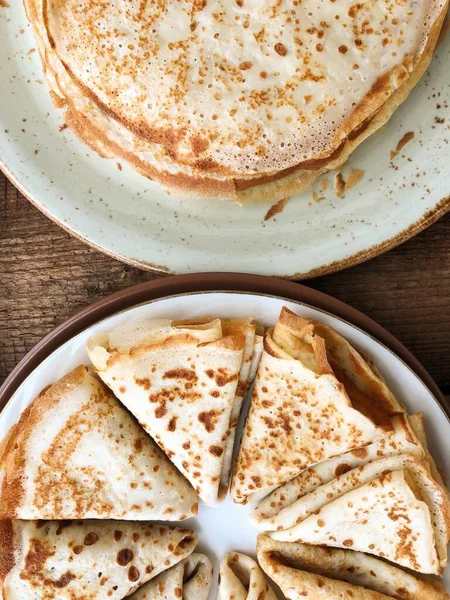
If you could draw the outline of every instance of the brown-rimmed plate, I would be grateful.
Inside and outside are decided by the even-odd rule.
[[[172,277],[141,284],[111,295],[93,304],[64,323],[38,344],[16,368],[0,390],[0,439],[18,418],[20,413],[41,390],[81,363],[90,364],[84,345],[89,336],[129,320],[161,317],[188,318],[208,313],[224,317],[252,316],[267,326],[274,323],[282,306],[286,305],[297,313],[318,319],[331,325],[373,360],[395,393],[411,412],[424,412],[433,454],[446,477],[450,480],[450,466],[446,460],[450,452],[450,420],[445,411],[445,402],[436,385],[426,371],[401,343],[369,318],[337,300],[309,288],[286,281],[249,275],[211,273]],[[200,548],[213,559],[217,568],[220,558],[228,551],[235,550],[254,555],[257,531],[248,522],[248,512],[253,508],[235,505],[228,499],[218,507],[212,508],[201,505],[199,516],[186,524],[199,532],[201,543]],[[450,585],[449,572],[445,578]]]

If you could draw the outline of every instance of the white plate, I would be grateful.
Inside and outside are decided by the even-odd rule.
[[[95,333],[107,330],[126,321],[142,318],[188,318],[211,313],[223,317],[253,316],[265,325],[274,325],[283,304],[304,316],[318,319],[330,325],[373,359],[393,391],[406,406],[411,413],[420,411],[424,413],[432,453],[446,480],[450,482],[450,422],[432,394],[412,370],[386,347],[358,328],[332,315],[301,303],[289,301],[275,297],[233,292],[226,293],[210,292],[193,294],[179,295],[143,304],[115,314],[90,327],[70,340],[49,356],[21,385],[0,415],[0,440],[18,419],[20,414],[37,394],[46,386],[60,378],[81,363],[90,364],[85,348],[86,339]],[[185,526],[192,527],[200,534],[200,547],[214,560],[216,576],[220,559],[228,551],[241,551],[254,556],[257,531],[248,523],[247,516],[252,507],[236,506],[228,499],[216,508],[210,508],[201,503],[199,516],[186,522]],[[446,568],[445,583],[450,591],[450,568]],[[211,598],[217,597],[213,591]]]
[[[181,201],[167,195],[154,183],[137,174],[125,164],[118,170],[115,160],[102,159],[78,141],[69,130],[59,131],[64,115],[51,104],[32,34],[20,0],[16,0],[9,8],[0,8],[0,37],[2,41],[0,123],[0,158],[5,172],[26,196],[53,220],[90,244],[118,258],[141,267],[173,272],[227,271],[256,273],[299,278],[340,269],[378,254],[415,234],[450,208],[448,173],[450,160],[448,105],[450,101],[450,36],[440,48],[428,73],[384,129],[365,142],[352,156],[349,164],[366,172],[364,179],[341,200],[330,189],[323,194],[327,197],[319,203],[313,201],[311,191],[292,199],[282,213],[264,223],[264,217],[270,204],[241,208],[226,202],[212,201]],[[391,164],[390,154],[404,134],[415,131],[415,137]]]

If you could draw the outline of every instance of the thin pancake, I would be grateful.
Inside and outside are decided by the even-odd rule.
[[[197,544],[197,538],[192,531],[142,523],[111,521],[0,521],[0,590],[2,600],[70,600],[85,598],[91,600],[120,600],[154,577],[190,555]]]
[[[206,555],[194,553],[176,565],[165,571],[149,582],[138,589],[135,593],[130,596],[130,600],[174,600],[178,599],[187,600],[208,600],[209,594],[213,579],[213,571],[211,563]]]
[[[230,552],[225,555],[220,564],[219,585],[217,600],[277,600],[275,595],[265,578],[263,573],[257,563],[250,557],[241,553],[234,552]]]
[[[182,323],[175,327],[173,322],[162,327],[158,325],[157,334],[137,341],[132,348],[129,344],[115,348],[109,347],[117,332],[95,337],[88,341],[88,352],[100,377],[131,412],[191,483],[204,501],[209,504],[215,504],[225,496],[227,490],[219,484],[227,479],[223,468],[231,421],[246,340],[243,334],[219,337],[223,331],[212,324],[208,329],[196,323],[188,327]],[[130,323],[130,331],[126,333],[126,323],[121,335],[126,334],[127,339],[132,340],[136,325]]]
[[[404,408],[398,401],[379,374],[374,369],[349,342],[330,327],[322,323],[300,317],[285,307],[283,307],[272,336],[275,343],[293,357],[299,359],[308,367],[317,372],[331,369],[338,379],[344,386],[353,406],[367,416],[374,422],[381,426],[385,423],[389,429],[389,417],[404,412]],[[318,349],[324,351],[322,356],[318,355]]]
[[[357,550],[374,554],[419,572],[439,574],[447,563],[447,547],[449,540],[450,506],[446,493],[431,477],[425,468],[411,456],[405,455],[379,459],[340,476],[327,484],[322,485],[293,504],[290,508],[295,524],[288,530],[272,532],[272,538],[282,541],[296,541],[340,547],[350,547]]]
[[[316,489],[351,470],[383,457],[405,454],[413,455],[419,462],[423,460],[425,453],[423,446],[414,435],[407,419],[404,415],[398,415],[392,418],[392,424],[393,430],[369,445],[335,457],[311,467],[301,473],[295,478],[279,487],[263,501],[250,516],[250,520],[262,531],[270,531],[292,527],[299,515],[292,508],[296,502]]]
[[[198,500],[196,493],[139,425],[103,385],[80,366],[56,383],[48,387],[30,404],[4,441],[0,453],[1,479],[0,518],[41,519],[64,519],[107,518],[133,520],[183,520],[197,514]]]
[[[230,417],[230,423],[223,460],[220,484],[220,495],[226,495],[229,487],[231,475],[233,451],[237,428],[241,412],[244,399],[255,376],[261,355],[262,351],[262,347],[259,336],[255,336],[256,330],[256,326],[251,318],[244,319],[232,319],[222,321],[223,334],[227,336],[232,335],[244,335],[245,341],[241,370],[239,374],[239,380],[233,405]]]
[[[257,546],[258,559],[263,569],[290,600],[302,600],[306,597],[310,600],[349,600],[353,598],[359,600],[425,600],[450,600],[441,583],[432,578],[418,577],[374,557],[349,550],[344,550],[298,544],[277,542],[265,536],[259,536]]]
[[[325,169],[345,160],[351,135],[369,121],[372,126],[366,128],[370,134],[387,119],[430,62],[445,12],[446,2],[437,0],[405,13],[405,6],[389,2],[390,20],[384,20],[384,11],[375,3],[360,6],[347,2],[331,8],[303,2],[296,10],[303,27],[298,28],[283,2],[263,10],[250,4],[242,9],[218,1],[203,5],[177,4],[179,28],[167,29],[175,4],[169,3],[163,12],[154,4],[139,12],[137,0],[123,13],[118,2],[109,3],[105,10],[95,3],[81,11],[70,2],[53,1],[43,4],[26,2],[31,21],[45,48],[44,60],[58,76],[57,89],[69,108],[68,120],[82,138],[104,154],[112,153],[131,161],[135,167],[178,193],[226,196],[243,200],[252,199],[252,185],[259,196],[270,189],[272,200],[281,193],[281,187],[303,186]],[[224,54],[219,30],[211,39],[211,31],[225,27],[235,38],[234,54]],[[97,18],[101,19],[104,29],[114,28],[118,18],[122,29],[108,35],[108,52],[98,40]],[[151,21],[155,34],[138,42],[133,37],[142,36]],[[198,75],[199,61],[207,60],[206,72]],[[252,61],[243,59],[241,47],[253,56]],[[243,18],[242,10],[246,12],[245,28],[234,17]],[[163,85],[147,83],[164,76]],[[304,61],[304,52],[314,57],[314,62]],[[397,91],[409,87],[390,102]],[[281,178],[282,185],[273,185],[272,181]],[[275,42],[282,30],[284,41]],[[334,91],[342,87],[338,100]],[[75,41],[82,34],[83,44]],[[394,43],[396,51],[387,51]],[[148,57],[153,56],[149,70]],[[212,60],[216,69],[209,69]],[[268,68],[273,61],[276,69]]]
[[[231,490],[233,500],[239,503],[256,502],[284,483],[294,478],[302,471],[319,462],[374,442],[381,432],[373,422],[353,407],[344,387],[337,379],[326,361],[324,346],[315,343],[312,352],[308,346],[306,359],[301,360],[284,351],[275,343],[270,329],[264,340],[264,349],[254,387],[248,415],[233,475]]]

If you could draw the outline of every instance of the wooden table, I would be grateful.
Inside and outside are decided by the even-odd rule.
[[[19,361],[41,338],[73,313],[99,298],[112,292],[139,282],[153,279],[155,275],[120,263],[90,248],[69,235],[35,209],[0,173],[0,383]],[[425,366],[444,392],[450,395],[450,213],[426,231],[399,247],[366,263],[339,273],[306,281],[308,285],[338,298],[364,312],[385,327],[405,344]]]

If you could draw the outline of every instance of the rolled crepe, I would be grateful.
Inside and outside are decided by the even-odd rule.
[[[219,587],[217,600],[277,600],[275,594],[265,578],[263,573],[257,563],[247,555],[235,552],[230,552],[225,555],[221,562],[219,578]]]
[[[351,451],[313,466],[300,473],[297,477],[281,486],[268,496],[250,516],[250,520],[262,531],[271,531],[292,527],[299,515],[289,509],[295,502],[321,486],[349,471],[379,458],[404,454],[412,454],[419,462],[423,460],[425,453],[424,447],[414,433],[410,425],[408,417],[402,414],[391,418],[392,430],[385,435],[368,446]]]
[[[89,355],[99,375],[136,418],[193,486],[207,504],[215,504],[225,496],[228,475],[223,470],[230,469],[226,446],[233,442],[230,427],[244,356],[248,341],[241,331],[223,337],[221,320],[205,322],[196,319],[191,322],[177,322],[168,320],[148,321],[135,324],[126,324],[108,333],[90,339],[87,346]]]
[[[298,500],[287,509],[290,521],[295,523],[291,528],[270,533],[275,540],[316,544],[352,549],[373,554],[418,572],[432,574],[440,574],[447,563],[447,547],[449,540],[450,506],[446,493],[432,478],[426,469],[413,456],[404,455],[380,459],[348,472],[325,484]]]
[[[197,545],[197,538],[192,531],[142,523],[111,521],[17,521],[0,521],[0,588],[3,600],[71,600],[77,598],[88,598],[92,600],[121,600],[140,586],[189,556]]]
[[[424,576],[419,578],[388,563],[371,556],[350,550],[345,550],[295,543],[284,543],[275,541],[265,536],[259,536],[257,550],[259,563],[268,576],[278,585],[288,600],[302,600],[306,597],[310,600],[341,600],[345,599],[366,600],[450,600],[441,583]]]
[[[39,519],[84,519],[88,518],[138,520],[184,520],[198,513],[198,497],[194,490],[134,419],[101,383],[81,366],[44,390],[24,411],[19,421],[9,432],[0,449],[1,480],[0,518]]]
[[[331,343],[330,357],[340,376],[336,374],[329,361],[326,341],[315,332],[315,324],[283,309],[279,321],[273,330],[268,331],[264,340],[264,349],[255,383],[249,411],[234,471],[231,489],[232,499],[237,503],[257,502],[284,483],[291,480],[304,470],[328,459],[369,445],[392,431],[392,417],[403,412],[403,408],[371,367],[346,343],[342,342],[344,359]],[[352,378],[348,372],[350,360],[359,374]]]
[[[174,600],[178,599],[187,600],[208,600],[209,594],[213,579],[213,570],[209,558],[202,554],[194,553],[176,565],[165,571],[141,587],[129,597],[132,600]]]

